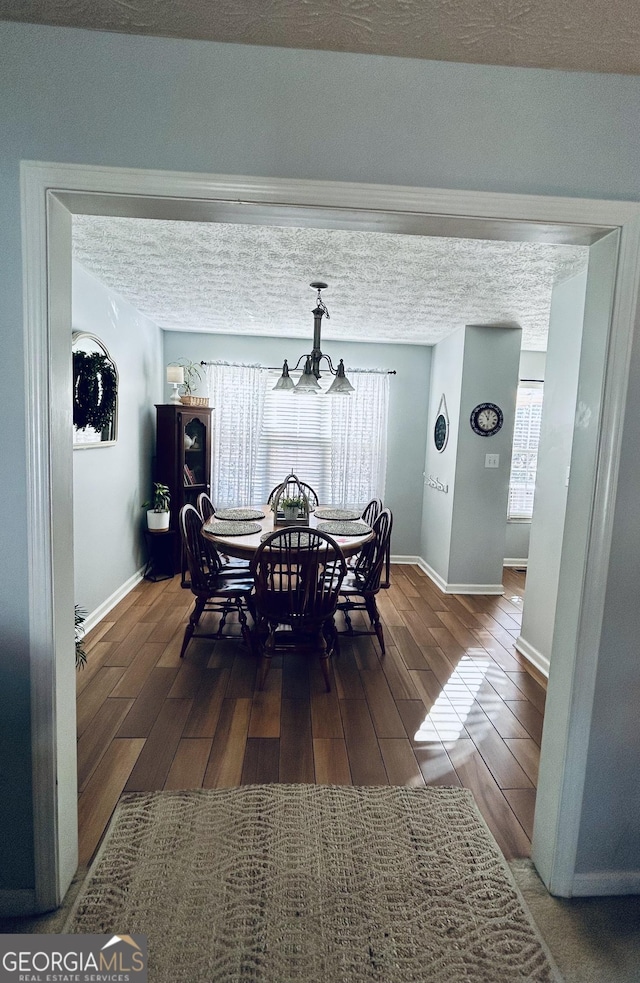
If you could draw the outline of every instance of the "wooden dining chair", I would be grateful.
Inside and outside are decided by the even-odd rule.
[[[383,506],[381,499],[377,498],[373,498],[366,505],[361,515],[362,520],[368,525],[372,527],[375,521],[382,510]]]
[[[336,609],[344,614],[346,628],[338,634],[358,635],[376,634],[383,656],[385,652],[384,634],[375,598],[381,587],[381,579],[389,546],[393,520],[391,510],[383,509],[373,523],[374,539],[365,545],[359,554],[354,568],[348,572],[340,589],[340,599]],[[369,619],[372,628],[354,628],[350,616],[352,611],[365,611]]]
[[[281,645],[300,647],[318,653],[327,691],[331,689],[329,664],[336,642],[334,618],[341,585],[346,572],[346,562],[339,544],[328,534],[305,527],[289,528],[274,531],[260,546],[250,563],[255,585],[254,603],[258,638],[262,653],[259,688],[263,688],[275,649]]]
[[[383,509],[383,504],[380,498],[374,498],[366,505],[361,517],[372,528],[377,517]],[[385,589],[390,586],[390,540],[388,541],[383,568],[383,575],[381,575],[380,587]],[[357,556],[353,562],[348,565],[353,568],[357,565]]]
[[[361,514],[361,518],[369,527],[373,527],[375,520],[382,510],[383,506],[380,498],[373,498],[366,505]],[[349,558],[347,561],[348,570],[352,570],[356,568],[358,561],[359,554],[357,553]]]
[[[206,492],[200,492],[197,498],[197,509],[202,518],[203,522],[205,522],[210,518],[215,515],[215,508],[211,499]]]
[[[179,657],[183,658],[191,637],[222,638],[228,615],[236,610],[240,622],[242,638],[249,646],[252,640],[246,616],[247,611],[252,611],[251,596],[253,588],[253,578],[248,574],[244,578],[227,576],[211,568],[202,549],[203,540],[201,534],[202,518],[194,506],[187,504],[180,509],[179,518],[180,533],[190,576],[189,588],[196,599],[184,635]],[[220,615],[216,632],[195,632],[203,613],[215,612]]]
[[[216,546],[208,539],[201,537],[203,550],[208,563],[213,571],[226,576],[250,577],[249,561],[237,558],[231,558],[217,550]],[[197,498],[197,509],[200,514],[203,524],[215,515],[215,508],[211,499],[206,492],[201,492]]]

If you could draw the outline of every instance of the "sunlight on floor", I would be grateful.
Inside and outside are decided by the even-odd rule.
[[[472,708],[477,694],[484,680],[492,660],[485,658],[475,658],[465,655],[461,659],[414,736],[414,741],[422,743],[436,741],[442,742],[456,740],[463,734],[464,724]]]

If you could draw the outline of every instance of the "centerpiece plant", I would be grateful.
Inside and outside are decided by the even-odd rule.
[[[291,496],[289,497],[282,497],[279,502],[279,504],[283,510],[285,518],[297,518],[300,511],[304,506],[304,498],[301,496]]]

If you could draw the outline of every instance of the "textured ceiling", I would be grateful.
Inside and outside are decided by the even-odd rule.
[[[323,325],[323,338],[431,345],[465,324],[519,324],[523,330],[523,349],[545,350],[552,284],[587,267],[588,247],[524,242],[489,241],[370,232],[173,221],[76,215],[73,220],[73,255],[77,261],[164,329],[307,338],[311,339],[315,294],[308,284],[321,279],[330,285],[323,295],[331,316]]]
[[[637,0],[178,0],[0,0],[0,18],[128,33],[201,39],[227,42],[390,55],[448,61],[603,72],[640,74],[640,19]]]

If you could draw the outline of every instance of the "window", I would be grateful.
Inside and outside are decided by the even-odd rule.
[[[326,397],[322,395],[308,396],[272,391],[280,372],[271,372],[268,379],[258,457],[258,471],[261,483],[262,501],[266,501],[271,490],[292,470],[315,489],[321,502],[363,506],[373,497],[383,497],[386,467],[386,442],[388,399],[388,374],[376,372],[359,372],[349,369],[357,390],[349,396]],[[325,391],[333,381],[328,372],[319,382]]]
[[[527,382],[520,385],[518,389],[515,420],[509,493],[508,512],[508,519],[531,519],[533,512],[534,497],[543,397],[543,384]]]
[[[321,502],[331,502],[331,403],[335,400],[321,395],[297,395],[290,392],[272,391],[280,375],[279,371],[270,371],[267,383],[263,414],[262,429],[258,452],[258,485],[256,489],[259,502],[266,502],[271,491],[291,471],[315,489]],[[319,382],[325,390],[332,380],[323,377]]]
[[[256,367],[222,364],[214,364],[208,370],[209,389],[215,419],[212,464],[212,491],[216,507],[265,503],[272,489],[291,471],[315,489],[321,502],[363,506],[373,497],[384,497],[388,403],[388,376],[387,372],[349,370],[357,390],[349,396],[300,395],[272,390],[281,373]],[[332,377],[327,373],[319,382],[324,390],[331,384]]]

